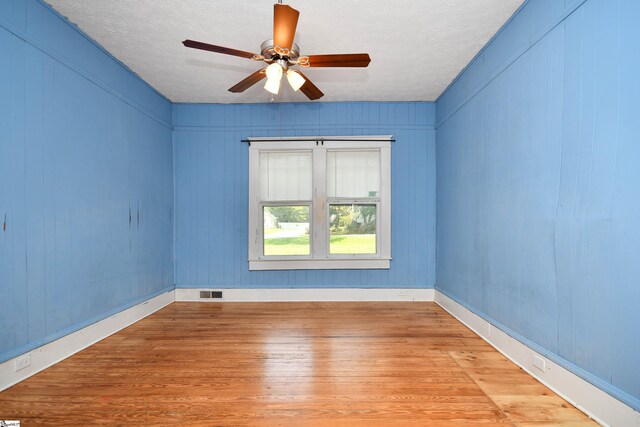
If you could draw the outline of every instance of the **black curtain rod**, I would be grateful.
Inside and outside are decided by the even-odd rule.
[[[289,139],[275,138],[271,139],[267,138],[261,138],[255,142],[270,142],[289,141],[293,142],[298,141],[309,141],[324,142],[341,141],[345,141],[352,142],[350,141],[361,142],[365,142],[386,141],[395,142],[395,139],[380,139],[366,138],[360,139],[328,138],[308,138],[300,137],[302,138]],[[242,139],[241,142],[247,143],[251,143],[250,139]]]

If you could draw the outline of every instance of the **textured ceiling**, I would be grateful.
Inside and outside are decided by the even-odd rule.
[[[433,101],[437,97],[516,10],[524,0],[409,0],[402,2],[383,0],[292,0],[284,2],[301,12],[295,39],[303,54],[357,53],[368,52],[373,60],[367,69],[309,69],[304,72],[325,94],[321,101]],[[184,48],[180,42],[186,38],[258,53],[261,42],[272,37],[273,0],[214,1],[210,0],[47,0],[53,7],[173,102],[232,103],[270,102],[272,98],[260,83],[238,95],[226,90],[260,67],[260,63],[246,59]],[[281,94],[274,97],[274,101],[307,101],[306,97],[283,83]]]

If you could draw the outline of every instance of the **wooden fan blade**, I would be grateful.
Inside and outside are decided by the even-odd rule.
[[[274,44],[285,49],[291,49],[293,42],[299,16],[299,12],[287,5],[279,4],[274,4],[274,31],[273,36]]]
[[[314,85],[301,71],[297,70],[292,70],[302,76],[305,80],[305,83],[299,89],[311,100],[316,100],[324,96],[323,92],[320,91],[317,86]]]
[[[249,52],[218,46],[196,41],[190,40],[186,40],[182,42],[185,47],[208,51],[251,59],[260,56]]]
[[[357,54],[340,54],[318,55],[309,55],[308,57],[309,67],[367,67],[371,61],[370,56],[366,53],[361,53]]]
[[[266,77],[266,69],[263,68],[250,75],[249,76],[232,87],[227,90],[234,93],[239,93],[243,92],[247,89]]]

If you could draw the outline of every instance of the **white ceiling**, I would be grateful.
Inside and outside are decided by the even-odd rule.
[[[305,74],[326,94],[321,101],[433,101],[437,97],[516,10],[524,0],[408,0],[401,2],[385,0],[289,0],[284,2],[300,11],[296,40],[302,55],[368,52],[373,60],[367,69],[330,68],[305,70]],[[229,93],[227,89],[261,67],[261,63],[241,58],[185,48],[181,43],[186,38],[257,53],[263,40],[272,38],[273,0],[85,0],[47,0],[53,7],[173,102],[230,103],[270,102],[271,96],[260,83],[240,94]],[[307,97],[284,84],[275,101],[306,101]]]

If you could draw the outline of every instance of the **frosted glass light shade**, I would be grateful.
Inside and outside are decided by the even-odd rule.
[[[289,83],[295,92],[296,91],[300,89],[300,88],[306,81],[300,74],[294,71],[290,70],[288,70],[286,74],[288,79]]]
[[[280,80],[282,76],[283,72],[282,66],[276,63],[273,63],[267,67],[266,70],[266,75],[268,79]]]
[[[276,95],[279,93],[280,85],[280,79],[267,79],[267,81],[265,84],[264,88],[268,91]]]

